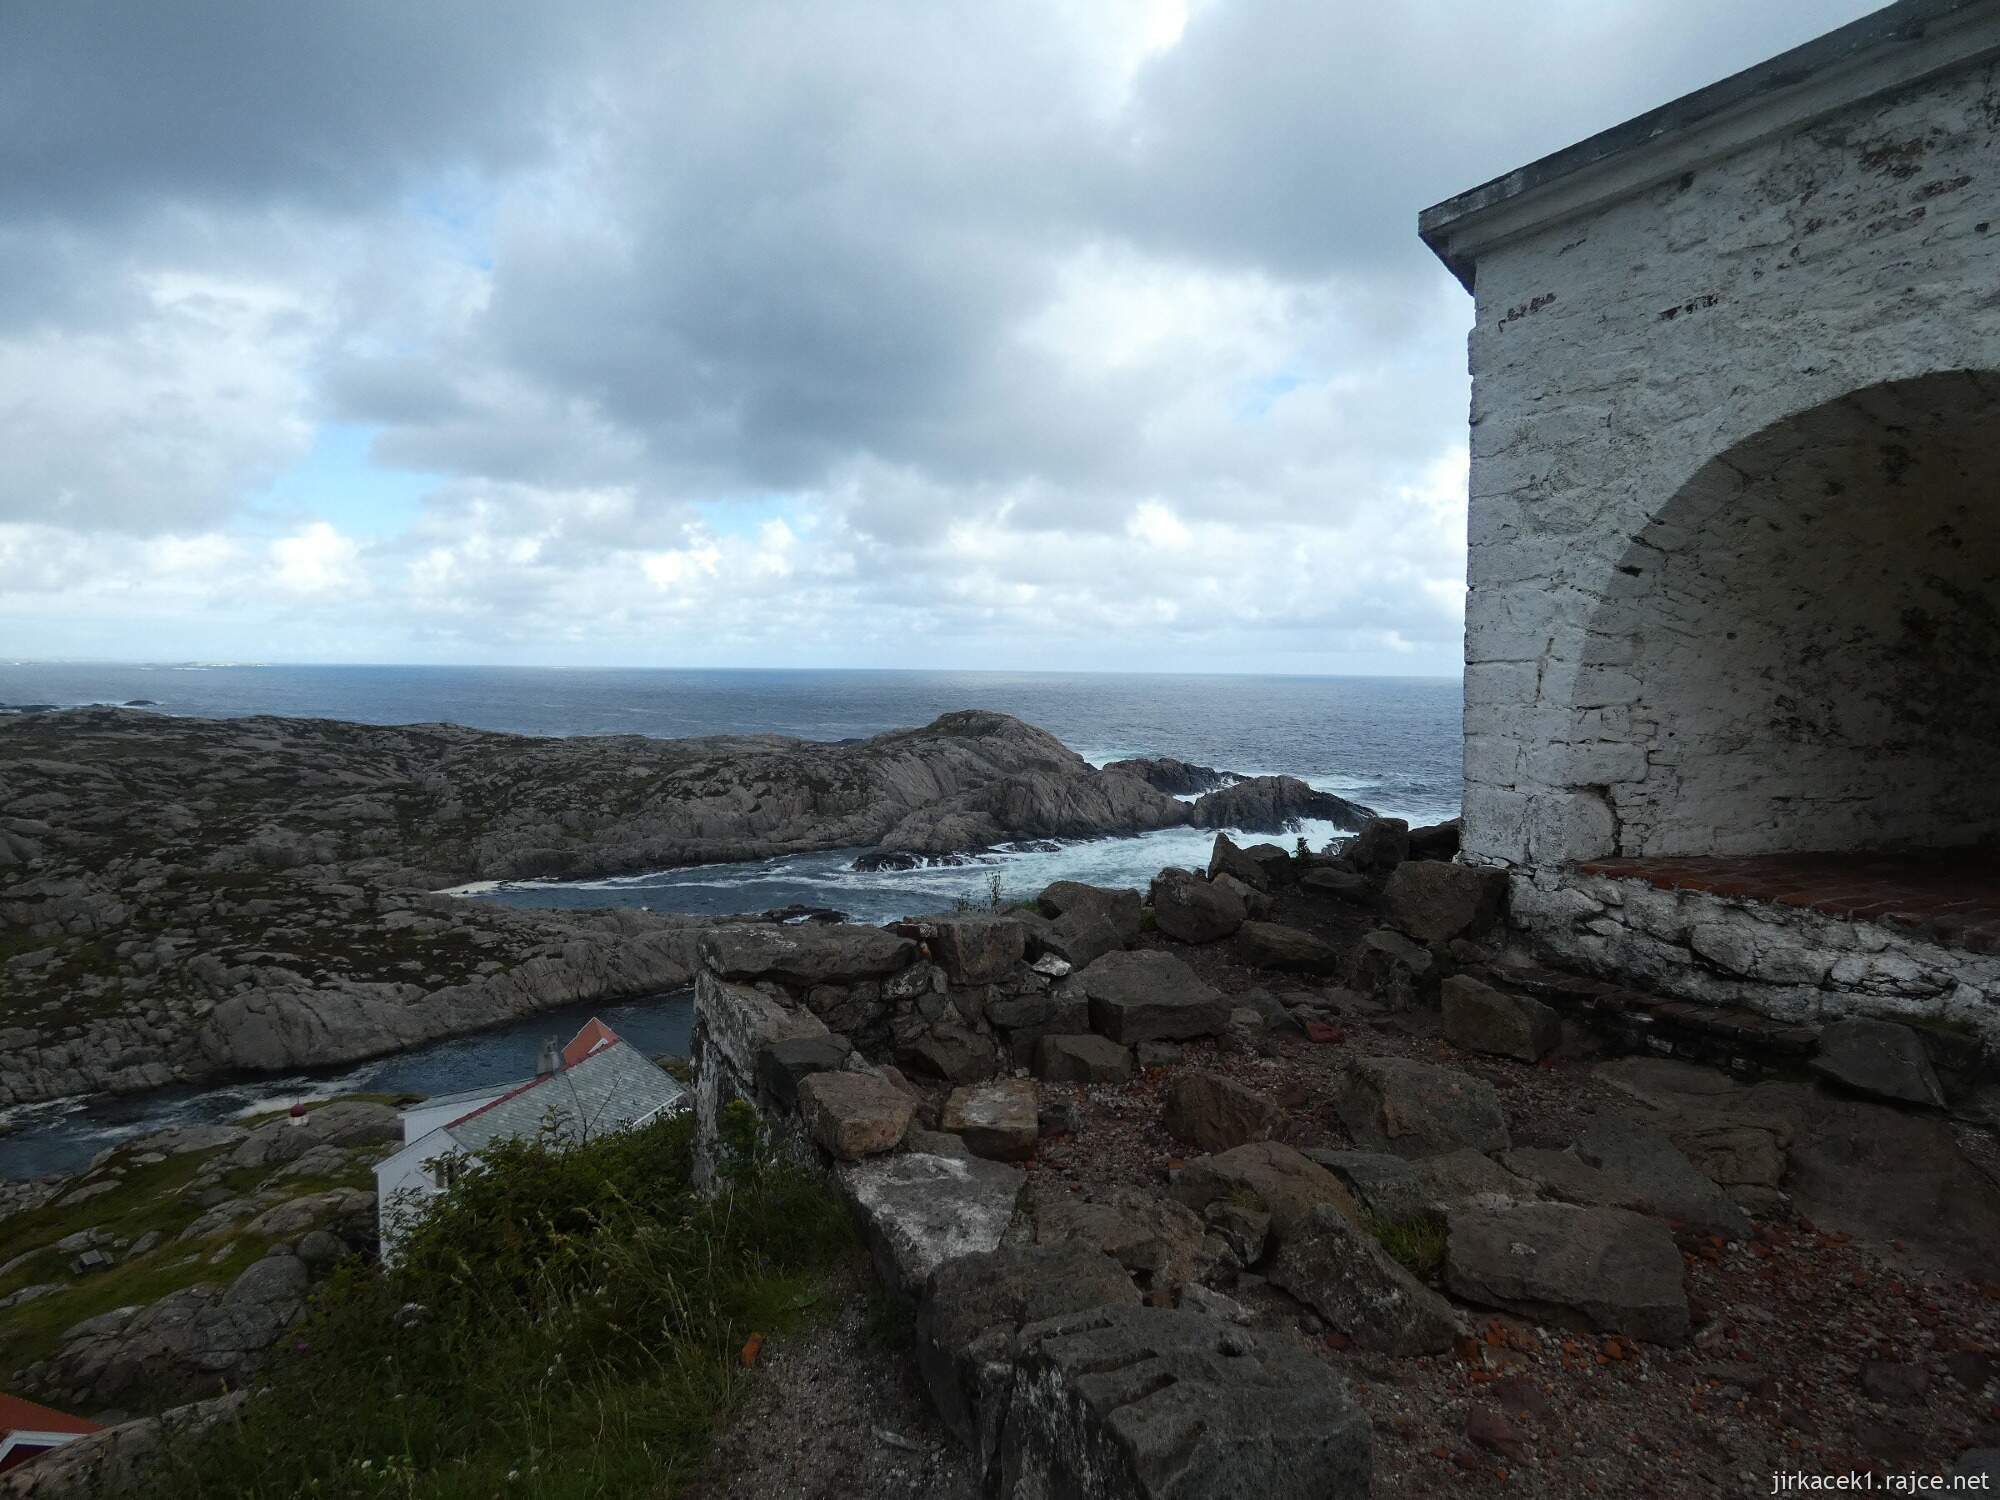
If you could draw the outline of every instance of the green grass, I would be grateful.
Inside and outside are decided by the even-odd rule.
[[[1419,1279],[1433,1281],[1441,1273],[1446,1255],[1447,1235],[1444,1219],[1433,1215],[1421,1215],[1404,1219],[1390,1219],[1369,1215],[1364,1220],[1365,1226],[1390,1256]]]
[[[850,1262],[856,1248],[850,1219],[817,1174],[735,1148],[721,1192],[706,1198],[691,1188],[691,1122],[680,1117],[568,1150],[526,1141],[497,1146],[415,1232],[394,1272],[351,1263],[338,1271],[239,1419],[167,1448],[156,1491],[194,1500],[289,1500],[298,1495],[463,1500],[501,1495],[563,1500],[675,1495],[702,1468],[710,1441],[746,1378],[738,1355],[750,1332],[786,1333],[820,1315],[830,1275]]]

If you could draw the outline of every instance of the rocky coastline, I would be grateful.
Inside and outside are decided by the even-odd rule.
[[[1162,761],[1097,770],[1045,732],[1002,714],[973,710],[861,741],[822,743],[770,736],[530,738],[441,724],[393,726],[268,717],[209,720],[96,707],[0,718],[0,1105],[357,1061],[575,1001],[640,997],[691,982],[700,932],[716,924],[634,911],[517,911],[436,894],[473,881],[587,877],[850,848],[885,862],[958,858],[1013,841],[1086,839],[1221,822],[1279,833],[1303,816],[1358,828],[1369,811],[1285,777],[1252,778]],[[1213,785],[1191,803],[1158,788],[1191,777]]]

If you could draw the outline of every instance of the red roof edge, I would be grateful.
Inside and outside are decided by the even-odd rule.
[[[73,1433],[81,1436],[103,1430],[101,1424],[56,1410],[22,1398],[0,1392],[0,1433],[28,1431]]]
[[[622,1039],[598,1018],[593,1017],[563,1050],[564,1066],[574,1066],[595,1052],[605,1047],[619,1043]]]

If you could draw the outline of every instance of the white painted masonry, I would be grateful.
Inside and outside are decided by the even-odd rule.
[[[1610,881],[1581,881],[1567,866],[1602,856],[1720,855],[1973,844],[2000,836],[2000,7],[1984,0],[1910,0],[1424,213],[1423,237],[1474,290],[1463,858],[1514,869],[1518,913],[1547,944],[1598,964],[1642,961],[1649,936],[1603,913]],[[1661,980],[1690,997],[1793,1004],[1714,958]],[[1552,921],[1565,888],[1601,910]],[[2000,1006],[2000,978],[1986,961],[1978,991]],[[1830,962],[1813,988],[1845,989]],[[1751,923],[1798,922],[1784,909]]]

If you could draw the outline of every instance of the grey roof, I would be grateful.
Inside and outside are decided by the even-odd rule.
[[[623,1040],[598,1049],[576,1063],[531,1080],[494,1103],[442,1127],[462,1149],[475,1152],[496,1140],[531,1137],[548,1129],[561,1142],[574,1144],[623,1129],[682,1101],[685,1091],[673,1077]]]
[[[1733,111],[1804,87],[1820,76],[1885,48],[1921,42],[1934,26],[1986,11],[1993,0],[1897,0],[1881,10],[1423,210],[1419,216],[1420,237],[1470,290],[1473,279],[1473,258],[1454,243],[1454,232],[1474,217],[1609,160],[1655,144]],[[1980,53],[1969,52],[1954,61],[1973,62]]]

